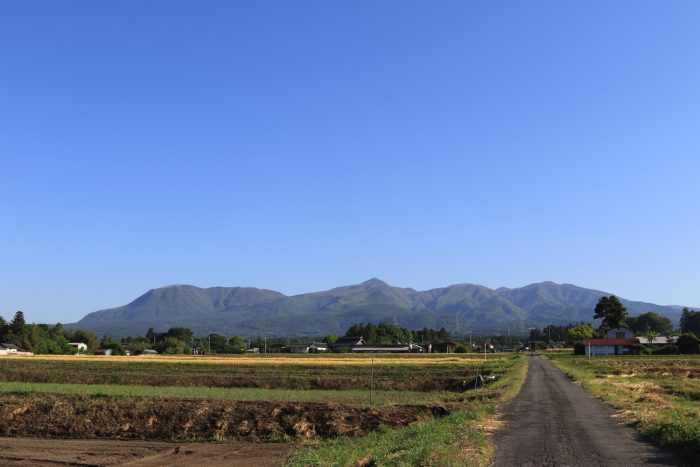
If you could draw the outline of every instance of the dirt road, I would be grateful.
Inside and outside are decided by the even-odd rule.
[[[493,467],[536,466],[631,466],[644,465],[673,466],[684,465],[678,458],[644,441],[635,429],[620,424],[614,417],[614,410],[588,394],[550,362],[531,354],[526,380],[518,396],[504,407],[503,426],[494,433],[496,452]]]
[[[203,465],[210,467],[238,465],[253,466],[278,466],[294,446],[289,444],[237,442],[215,443],[181,443],[111,440],[74,440],[0,437],[0,465],[17,467],[70,465],[75,466],[180,466]]]

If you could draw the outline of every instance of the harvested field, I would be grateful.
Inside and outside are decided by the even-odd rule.
[[[257,354],[190,356],[186,355],[150,355],[128,356],[99,356],[78,354],[74,355],[4,355],[2,359],[11,360],[15,359],[24,360],[67,361],[102,361],[106,359],[113,362],[124,361],[132,362],[187,363],[241,365],[280,364],[317,365],[371,365],[373,360],[375,363],[398,364],[420,364],[471,363],[484,361],[483,355],[467,354],[349,354]],[[486,359],[497,360],[503,358],[500,354],[489,354]]]
[[[347,390],[369,389],[370,385],[379,390],[424,391],[463,391],[465,382],[473,380],[477,372],[486,375],[504,372],[514,361],[512,357],[484,360],[439,357],[433,358],[393,359],[389,357],[373,358],[355,356],[338,358],[339,365],[315,364],[317,357],[288,358],[285,363],[275,362],[269,358],[225,358],[206,360],[195,358],[154,358],[145,361],[140,357],[105,358],[65,357],[48,359],[42,356],[37,358],[0,358],[0,381],[73,384],[107,384],[157,386],[267,388]],[[317,361],[332,361],[333,357],[321,356]]]
[[[223,443],[188,443],[112,440],[70,440],[0,437],[0,465],[16,467],[47,467],[59,465],[84,466],[152,466],[156,465],[181,466],[189,466],[205,463],[207,467],[221,467],[235,465],[243,465],[251,467],[265,467],[278,466],[293,448],[292,444],[277,443],[273,444],[268,443],[264,444],[240,441]]]
[[[525,363],[518,355],[489,356],[488,360],[447,356],[322,356],[215,358],[121,357],[0,358],[0,436],[67,439],[120,440],[141,443],[153,442],[186,443],[193,441],[223,443],[263,443],[304,452],[301,458],[292,453],[289,462],[295,465],[302,459],[317,458],[311,465],[327,465],[326,456],[333,450],[333,466],[355,456],[343,450],[376,452],[379,460],[412,464],[458,458],[468,463],[485,464],[490,452],[488,439],[481,433],[482,422],[503,398],[512,396],[521,382]],[[180,454],[165,446],[161,464],[187,463]],[[96,464],[73,450],[65,453],[66,463],[80,456],[87,466]],[[214,458],[236,459],[227,450],[212,452]],[[229,462],[254,466],[257,453],[249,459]],[[407,448],[399,455],[391,449],[397,443]],[[43,452],[39,457],[51,459],[51,452]],[[328,443],[340,442],[328,451]],[[275,463],[283,462],[278,454]]]
[[[322,439],[343,436],[351,437],[364,434],[382,425],[394,427],[407,425],[420,420],[448,414],[442,406],[392,406],[381,409],[326,403],[297,403],[229,401],[116,397],[91,397],[75,395],[19,395],[7,394],[0,397],[0,436],[15,436],[171,440],[187,439],[194,440],[214,440],[243,439],[251,441],[272,441],[302,439]]]

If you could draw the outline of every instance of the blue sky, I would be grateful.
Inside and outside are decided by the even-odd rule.
[[[21,308],[29,321],[71,322],[94,310],[125,304],[150,288],[176,283],[272,288],[292,295],[380,277],[393,285],[424,289],[462,282],[514,287],[545,280],[572,283],[662,304],[700,305],[700,132],[700,4],[690,1],[661,2],[271,1],[168,1],[138,2],[3,2],[0,10],[0,313],[8,317]]]

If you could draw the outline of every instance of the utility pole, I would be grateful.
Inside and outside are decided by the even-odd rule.
[[[268,353],[267,352],[267,342],[266,344],[267,339],[268,338],[264,337],[264,354]]]

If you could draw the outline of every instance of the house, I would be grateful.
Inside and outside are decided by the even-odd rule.
[[[594,355],[631,355],[636,352],[635,348],[639,345],[639,341],[631,330],[623,328],[613,328],[608,331],[605,339],[587,339],[583,341],[585,348],[585,354],[589,356]]]
[[[335,343],[330,344],[330,348],[335,351],[344,350],[350,350],[356,347],[366,345],[365,340],[361,337],[339,337]]]
[[[650,345],[657,345],[662,346],[675,344],[677,340],[677,337],[669,336],[671,337],[661,336],[655,336],[650,343],[648,338],[644,336],[637,337],[640,343]]]
[[[13,344],[7,343],[0,343],[0,355],[23,355],[25,356],[30,355],[34,355],[33,352],[26,351]]]
[[[436,353],[455,353],[456,343],[451,341],[447,341],[449,342],[439,343],[433,344],[431,348],[431,352]]]
[[[393,345],[359,345],[351,348],[350,351],[353,353],[406,353],[411,352],[410,344],[397,344]]]
[[[306,352],[326,352],[330,349],[329,348],[328,344],[323,342],[313,342],[308,345]]]
[[[94,355],[110,356],[113,354],[113,350],[111,349],[97,349],[96,351],[95,349]]]
[[[13,344],[7,343],[0,343],[0,351],[2,351],[4,355],[15,354],[17,354],[19,350],[21,349]]]
[[[289,348],[285,345],[281,343],[273,343],[268,345],[267,346],[267,353],[288,353],[290,352],[290,348]]]
[[[78,352],[83,352],[87,351],[87,347],[88,348],[86,344],[81,342],[70,342],[68,345],[75,348]]]

